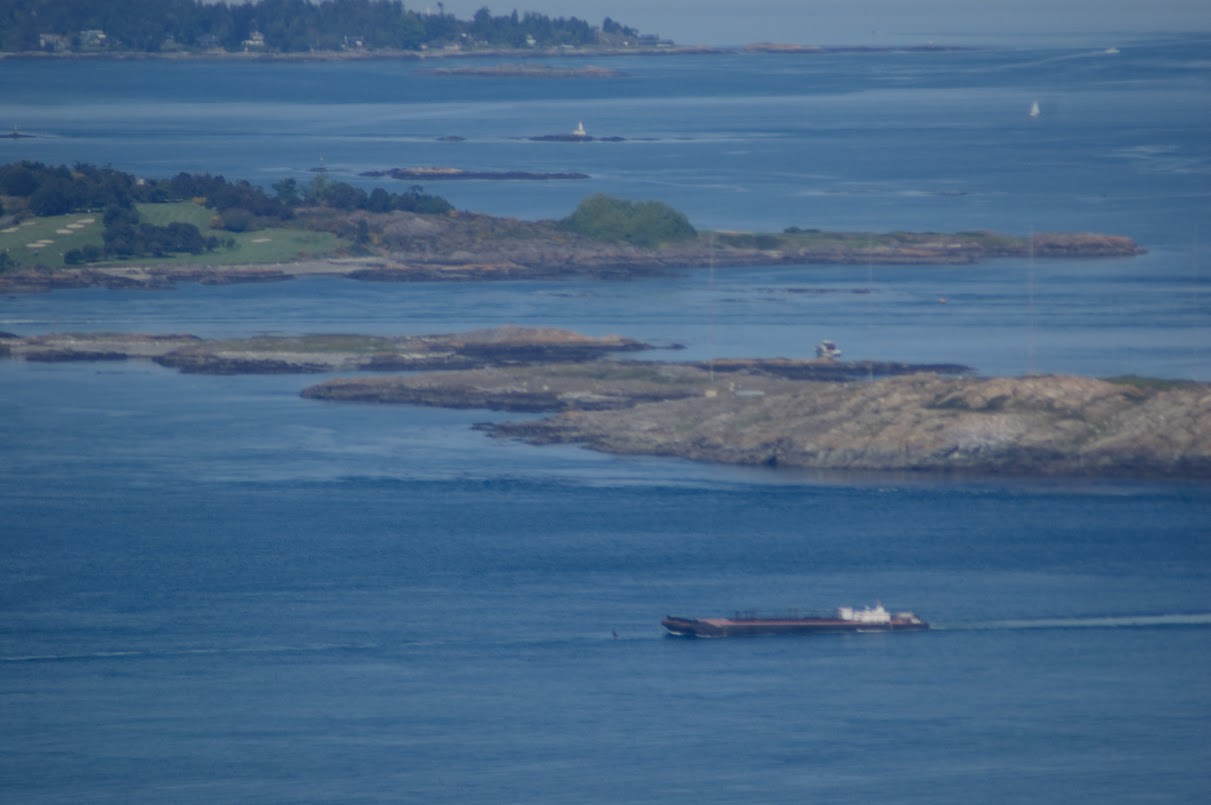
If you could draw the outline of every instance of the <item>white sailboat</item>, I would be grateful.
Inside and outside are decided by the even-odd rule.
[[[1041,113],[1040,107],[1037,100],[1032,103],[1029,113],[1029,115],[1033,120],[1039,117]]]

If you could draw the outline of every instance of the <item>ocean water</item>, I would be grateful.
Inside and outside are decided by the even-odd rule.
[[[309,402],[297,392],[318,377],[191,377],[139,362],[45,365],[0,361],[0,798],[18,803],[113,802],[1203,802],[1211,785],[1211,489],[1204,482],[843,475],[707,465],[490,440],[470,425],[511,414]],[[193,169],[270,183],[320,165],[351,182],[361,170],[418,164],[588,172],[585,182],[431,184],[462,208],[529,217],[560,217],[591,191],[669,201],[706,228],[1097,230],[1134,236],[1150,253],[1115,261],[1000,261],[972,268],[721,267],[632,282],[380,285],[328,280],[131,293],[97,289],[0,298],[0,329],[26,334],[68,330],[185,331],[207,336],[336,331],[427,333],[513,323],[644,338],[661,358],[806,354],[825,336],[856,357],[967,363],[984,375],[1045,372],[1211,379],[1205,228],[1211,212],[1211,70],[1205,37],[1174,37],[1102,50],[995,48],[943,53],[617,58],[618,80],[437,77],[415,63],[301,64],[0,61],[0,112],[37,139],[0,140],[0,159],[103,163],[149,176]],[[664,638],[659,617],[873,603],[917,611],[936,627],[925,634],[716,641]],[[523,138],[583,123],[592,133],[624,135],[625,143],[532,143]]]

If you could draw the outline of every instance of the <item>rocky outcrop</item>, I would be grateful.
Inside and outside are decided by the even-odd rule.
[[[925,371],[927,367],[893,362],[768,359],[729,359],[716,362],[680,363],[599,360],[574,364],[541,363],[505,370],[502,363],[481,370],[436,372],[408,376],[339,378],[312,386],[302,392],[303,397],[329,400],[411,404],[455,408],[476,408],[520,412],[546,412],[627,408],[649,402],[702,398],[722,393],[743,398],[788,393],[802,387],[794,381],[841,382]],[[969,372],[969,368],[950,364],[946,368],[955,373]]]
[[[574,410],[608,410],[629,407],[644,402],[675,400],[701,396],[710,379],[709,372],[693,366],[659,363],[598,361],[588,364],[550,364],[517,368],[506,371],[494,368],[471,371],[429,373],[407,377],[373,377],[334,379],[305,389],[301,395],[312,399],[413,404],[455,408],[479,408],[520,412],[544,412]]]
[[[201,342],[196,336],[177,334],[100,333],[54,333],[28,337],[23,337],[10,333],[0,333],[0,355],[37,362],[95,361],[125,360],[132,358],[154,358],[176,350],[189,348]]]
[[[326,335],[207,341],[188,335],[112,334],[50,334],[25,338],[0,332],[0,356],[29,360],[96,360],[150,359],[185,371],[215,373],[292,373],[389,368],[446,370],[399,376],[374,376],[329,380],[301,392],[311,399],[415,404],[555,414],[547,419],[480,425],[491,434],[539,443],[574,443],[609,452],[674,456],[701,461],[824,469],[1049,475],[1211,477],[1211,384],[1053,376],[984,379],[948,376],[899,363],[733,359],[691,364],[601,359],[606,355],[648,346],[619,336],[591,337],[556,329],[504,327],[458,334],[395,337]]]
[[[730,393],[634,406],[625,410],[568,412],[545,420],[483,426],[494,435],[520,438],[533,443],[576,443],[607,452],[677,456],[695,460],[742,464],[854,470],[949,471],[1027,475],[1110,475],[1211,477],[1211,385],[1190,383],[1154,388],[1071,376],[977,379],[957,379],[921,374],[864,383],[835,384],[803,383],[790,390],[748,396]]]
[[[147,358],[161,365],[189,373],[214,374],[292,374],[336,371],[469,369],[486,366],[512,366],[551,361],[571,362],[592,360],[608,354],[646,349],[648,345],[618,336],[592,337],[554,328],[529,328],[508,326],[456,334],[389,337],[328,334],[217,340],[203,340],[190,335],[102,334],[49,334],[25,338],[0,336],[0,354],[32,361],[81,361]]]
[[[973,368],[959,364],[912,364],[897,362],[863,360],[859,361],[844,361],[823,359],[803,360],[776,358],[772,359],[720,359],[692,364],[702,369],[719,373],[763,374],[791,379],[830,382],[839,382],[871,379],[926,372],[944,375],[959,375],[973,373]]]
[[[331,380],[304,390],[304,397],[324,400],[400,403],[527,412],[556,412],[548,419],[478,425],[491,434],[540,444],[573,443],[608,452],[670,456],[710,462],[842,470],[950,472],[1050,475],[1211,477],[1211,384],[1101,380],[1068,376],[981,379],[917,373],[856,382],[820,382],[788,376],[786,361],[753,361],[746,369],[726,373],[700,365],[615,361],[382,377]]]

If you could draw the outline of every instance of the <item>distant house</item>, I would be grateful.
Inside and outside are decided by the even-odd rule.
[[[363,37],[348,36],[344,36],[343,43],[344,50],[360,50],[365,48]]]
[[[107,44],[108,38],[105,32],[99,29],[81,30],[79,34],[80,46],[83,49],[98,49],[102,48]]]
[[[206,34],[199,37],[197,41],[197,46],[204,50],[212,50],[219,49],[221,45],[219,38],[213,34]]]
[[[46,51],[57,52],[63,52],[70,49],[70,42],[68,38],[64,36],[55,34],[41,34],[39,37],[39,48]]]
[[[264,35],[260,32],[255,30],[250,32],[249,37],[241,42],[246,51],[257,50],[263,50],[266,46]]]

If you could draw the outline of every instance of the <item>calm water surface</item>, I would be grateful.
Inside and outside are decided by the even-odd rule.
[[[710,466],[489,440],[469,426],[503,414],[316,403],[297,396],[315,377],[187,377],[143,363],[46,365],[0,362],[0,607],[0,795],[12,802],[250,801],[431,802],[1202,802],[1211,786],[1211,488],[1203,483],[843,476]],[[510,323],[624,334],[663,346],[659,358],[808,354],[819,339],[832,336],[854,357],[963,362],[988,375],[1039,371],[1210,378],[1204,227],[1211,211],[1207,41],[1179,38],[1102,51],[987,49],[950,53],[615,59],[619,80],[495,80],[433,76],[420,64],[187,64],[0,62],[3,112],[38,139],[0,142],[3,159],[106,163],[149,176],[194,169],[270,183],[323,164],[344,181],[367,169],[420,164],[589,172],[584,183],[434,185],[461,207],[531,217],[560,217],[591,191],[666,200],[701,226],[737,228],[1100,230],[1135,236],[1150,254],[1124,261],[999,262],[973,269],[720,268],[636,282],[379,285],[328,280],[139,293],[88,290],[0,299],[0,329],[26,334],[67,330],[174,331],[210,336],[335,331],[423,334]],[[798,640],[686,641],[662,637],[659,617],[872,603],[916,610],[937,627],[926,634],[837,636]],[[627,136],[627,143],[537,144],[524,137],[572,128],[582,119],[591,132]]]

